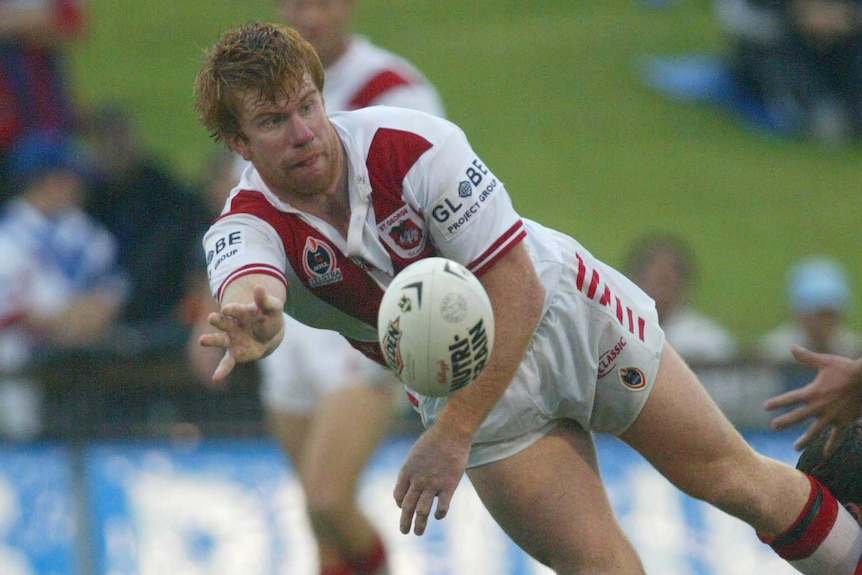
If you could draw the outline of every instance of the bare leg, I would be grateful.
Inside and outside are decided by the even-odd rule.
[[[645,457],[654,467],[685,493],[703,500],[748,523],[761,534],[768,536],[776,535],[790,526],[806,504],[810,491],[809,479],[790,466],[756,453],[733,427],[700,384],[694,374],[671,347],[665,346],[657,378],[648,401],[639,417],[621,438]]]
[[[379,539],[378,534],[358,505],[356,498],[357,481],[370,456],[388,430],[391,407],[390,388],[355,387],[338,391],[323,398],[312,416],[285,412],[269,414],[270,427],[298,470],[305,494],[308,513],[318,544],[323,571],[343,563],[363,558]]]
[[[485,505],[498,523],[521,548],[562,575],[644,574],[644,570],[639,558],[615,518],[601,480],[592,437],[575,423],[567,421],[561,423],[545,437],[527,449],[509,458],[468,470],[468,475]]]

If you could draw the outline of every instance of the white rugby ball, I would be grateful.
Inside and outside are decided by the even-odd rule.
[[[484,367],[492,351],[494,340],[494,316],[490,301],[481,283],[465,266],[446,258],[432,257],[416,261],[400,272],[386,289],[380,305],[378,317],[378,337],[382,352],[388,365],[407,387],[423,395],[439,397],[446,396],[474,380]]]

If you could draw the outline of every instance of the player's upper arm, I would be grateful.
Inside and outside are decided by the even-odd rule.
[[[215,223],[206,234],[203,242],[207,260],[207,270],[211,291],[218,301],[224,301],[224,292],[229,285],[246,276],[267,276],[281,283],[284,289],[287,284],[284,268],[286,258],[283,245],[274,229],[270,225],[256,217],[246,214],[237,214],[223,218]]]

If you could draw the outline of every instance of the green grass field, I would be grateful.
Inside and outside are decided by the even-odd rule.
[[[856,293],[862,294],[862,193],[862,147],[842,148],[770,139],[711,108],[671,102],[641,86],[636,73],[637,58],[644,54],[719,49],[721,40],[705,0],[681,0],[671,9],[648,10],[635,0],[613,2],[484,0],[469,3],[453,0],[361,0],[356,28],[415,62],[441,89],[451,118],[465,129],[476,150],[507,186],[522,214],[569,232],[601,258],[617,266],[630,243],[647,230],[671,230],[688,236],[698,252],[702,275],[692,303],[723,320],[744,343],[750,341],[784,317],[783,285],[785,268],[798,257],[814,253],[833,254],[851,269]],[[146,142],[191,178],[213,146],[193,116],[191,84],[203,49],[230,25],[252,18],[276,18],[270,1],[188,0],[130,2],[91,0],[91,31],[73,52],[74,79],[84,101],[123,98],[135,106]],[[859,302],[858,296],[850,321],[861,329]]]

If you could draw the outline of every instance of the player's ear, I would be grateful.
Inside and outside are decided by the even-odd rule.
[[[844,505],[846,509],[850,512],[860,525],[862,527],[862,504],[852,503],[845,503]]]
[[[245,138],[239,134],[235,134],[226,138],[225,140],[229,147],[237,154],[241,156],[244,160],[249,161],[251,160],[251,155]]]

